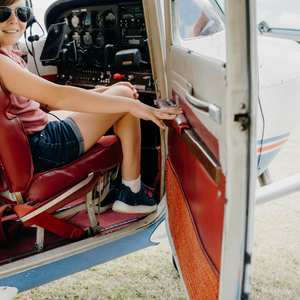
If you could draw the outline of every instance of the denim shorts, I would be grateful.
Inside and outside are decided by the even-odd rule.
[[[48,123],[43,130],[27,136],[29,141],[35,173],[42,172],[57,168],[69,163],[80,157],[84,152],[84,145],[81,133],[75,121],[70,117],[69,117],[62,121],[55,121]]]

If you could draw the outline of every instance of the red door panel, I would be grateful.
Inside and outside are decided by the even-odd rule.
[[[217,185],[195,156],[189,150],[175,129],[170,128],[168,138],[168,153],[171,164],[181,184],[201,241],[203,246],[216,269],[220,272],[223,225],[223,221],[225,198],[225,177],[222,175],[220,187]]]

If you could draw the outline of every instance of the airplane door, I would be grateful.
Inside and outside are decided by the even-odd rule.
[[[165,183],[167,203],[167,229],[173,254],[187,293],[190,299],[246,299],[250,294],[251,256],[255,201],[254,197],[256,173],[256,113],[257,92],[255,2],[243,0],[231,0],[226,2],[226,14],[224,23],[214,10],[209,2],[205,0],[164,0],[166,49],[167,99],[158,101],[158,106],[175,105],[183,107],[184,115],[169,123],[165,135],[166,154],[165,175]]]

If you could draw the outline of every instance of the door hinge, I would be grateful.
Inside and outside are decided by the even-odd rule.
[[[248,113],[244,113],[246,114],[237,114],[234,116],[234,120],[235,122],[239,122],[241,125],[240,124],[240,129],[241,131],[245,131],[248,127],[249,121],[250,123],[250,118]]]

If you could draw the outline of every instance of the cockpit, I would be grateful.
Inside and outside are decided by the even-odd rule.
[[[97,85],[112,84],[120,80],[127,80],[138,87],[139,92],[150,91],[154,91],[154,88],[151,75],[150,60],[147,42],[147,35],[142,3],[141,1],[132,2],[131,3],[120,1],[113,4],[103,1],[99,4],[95,5],[95,1],[85,1],[84,6],[81,1],[61,1],[54,4],[47,10],[45,18],[46,29],[49,30],[53,24],[66,23],[66,27],[62,33],[62,47],[60,57],[48,61],[44,57],[43,64],[57,65],[58,69],[57,83],[62,84],[70,84],[86,88],[92,88]]]

